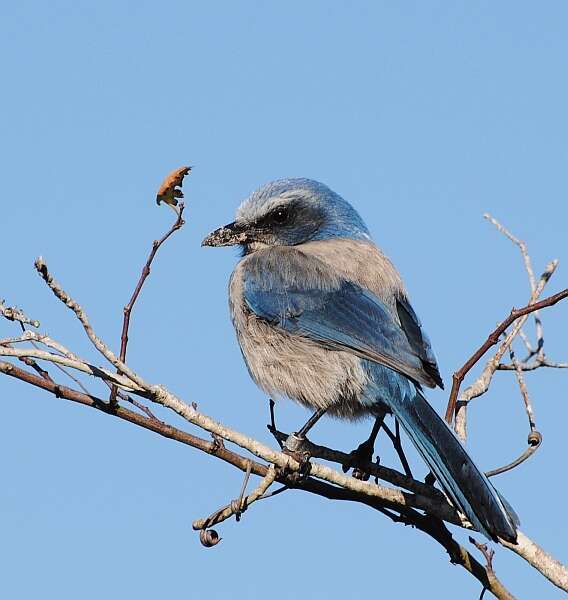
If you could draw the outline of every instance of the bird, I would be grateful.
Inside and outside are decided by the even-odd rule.
[[[238,208],[234,222],[214,230],[202,242],[203,247],[239,246],[243,253],[229,280],[229,309],[240,348],[251,378],[270,397],[286,397],[316,411],[296,437],[300,440],[324,413],[352,421],[367,416],[377,418],[373,433],[377,433],[385,413],[396,418],[450,500],[485,537],[496,542],[499,538],[516,543],[518,519],[513,509],[479,469],[451,429],[426,400],[423,387],[444,387],[431,343],[410,302],[405,286],[395,266],[374,242],[366,224],[353,206],[325,185],[307,178],[288,178],[267,183],[252,193]]]

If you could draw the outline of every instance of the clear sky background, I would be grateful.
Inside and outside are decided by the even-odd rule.
[[[568,153],[568,5],[564,2],[268,2],[24,1],[0,3],[0,139],[2,186],[0,296],[43,322],[41,328],[78,352],[100,362],[71,313],[52,296],[35,274],[32,260],[41,254],[67,289],[83,304],[99,334],[118,350],[122,314],[152,240],[170,227],[172,212],[155,204],[155,192],[163,176],[182,163],[196,165],[186,184],[188,226],[162,249],[133,316],[128,362],[149,380],[161,383],[230,426],[269,442],[267,401],[247,376],[229,320],[225,286],[238,254],[233,250],[200,249],[200,240],[214,227],[231,221],[237,204],[262,182],[285,176],[305,176],[323,181],[355,205],[404,276],[414,304],[433,341],[445,382],[513,305],[524,305],[530,292],[517,250],[481,218],[488,210],[528,243],[538,272],[552,257],[562,260],[549,292],[567,287]],[[368,509],[290,492],[254,506],[238,525],[231,521],[218,528],[224,539],[215,549],[203,549],[190,524],[237,496],[243,476],[235,470],[189,448],[15,382],[1,378],[0,596],[4,598],[234,598],[255,599],[412,597],[477,598],[481,587],[459,567],[452,567],[441,547],[413,529],[395,525]],[[568,372],[546,370],[527,377],[544,446],[527,464],[494,480],[519,513],[526,532],[564,562],[568,561],[565,470]],[[469,448],[481,467],[488,470],[515,458],[526,446],[527,422],[513,377],[499,372],[491,392],[472,405]],[[562,594],[517,557],[500,548],[494,561],[497,573],[520,598],[557,598]],[[365,436],[370,425],[326,421],[314,431],[312,439],[350,451]],[[544,316],[547,350],[552,358],[567,360],[567,304],[548,310]],[[292,431],[307,417],[303,410],[285,401],[277,407],[280,427]],[[443,412],[448,394],[429,393],[436,410]],[[383,462],[397,465],[382,438]],[[0,338],[17,331],[9,322],[2,322]],[[417,459],[415,474],[427,472]]]

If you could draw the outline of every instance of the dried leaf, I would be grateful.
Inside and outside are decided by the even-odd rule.
[[[187,166],[183,166],[171,172],[163,181],[158,191],[156,199],[158,206],[162,201],[172,206],[177,206],[178,202],[178,198],[183,198],[184,196],[181,189],[184,177],[191,171],[191,167]]]

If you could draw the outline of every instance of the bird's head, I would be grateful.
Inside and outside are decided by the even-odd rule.
[[[307,179],[284,179],[269,183],[257,190],[242,203],[237,212],[235,221],[212,232],[202,242],[202,246],[220,246],[241,245],[245,254],[267,246],[293,246],[310,241],[338,238],[346,238],[360,240],[370,240],[370,235],[363,221],[355,209],[337,194],[321,183]]]

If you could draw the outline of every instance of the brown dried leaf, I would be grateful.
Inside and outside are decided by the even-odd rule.
[[[164,179],[158,191],[156,199],[158,206],[162,201],[172,206],[177,206],[178,202],[178,198],[183,198],[184,196],[181,189],[184,177],[191,171],[191,167],[187,166],[183,166],[174,170]]]

